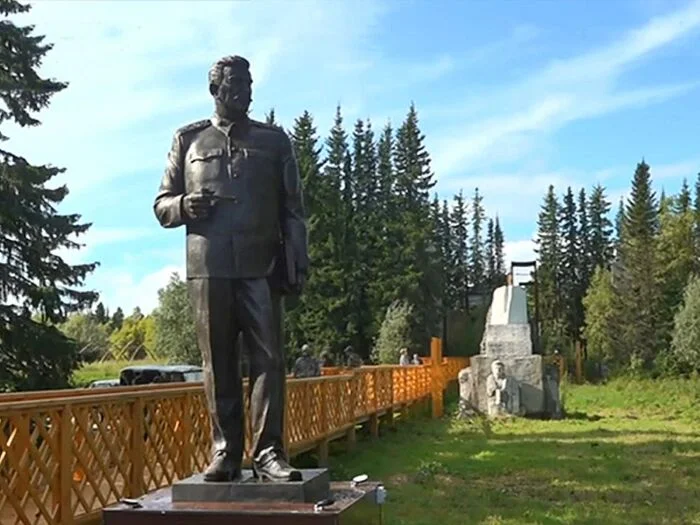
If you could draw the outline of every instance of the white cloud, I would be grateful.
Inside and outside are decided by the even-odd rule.
[[[691,187],[700,170],[700,158],[694,159],[667,164],[657,165],[657,166],[650,164],[650,169],[653,180],[658,180],[662,181],[668,179],[675,179],[679,182],[684,178],[688,179],[688,183]]]
[[[43,125],[35,129],[8,129],[13,150],[37,162],[47,162],[68,168],[62,179],[75,192],[87,190],[112,179],[137,171],[160,171],[175,127],[208,115],[212,105],[206,86],[207,71],[215,59],[228,54],[240,54],[249,58],[255,83],[254,104],[260,114],[274,104],[265,97],[291,89],[290,77],[315,86],[325,80],[323,64],[333,61],[352,61],[360,51],[357,47],[385,10],[380,4],[367,2],[349,4],[319,0],[271,3],[200,1],[194,10],[191,3],[152,1],[125,6],[121,1],[81,2],[83,1],[36,2],[25,20],[36,25],[36,34],[47,34],[47,41],[56,44],[45,60],[42,74],[69,82],[69,88],[53,97],[50,109],[39,115]],[[160,119],[157,129],[152,126],[153,119]],[[170,128],[164,128],[162,122],[170,122]]]
[[[100,299],[112,312],[119,306],[128,315],[137,305],[144,314],[150,314],[158,305],[158,291],[167,285],[172,274],[176,271],[184,280],[185,276],[185,269],[184,265],[171,264],[151,273],[137,277],[139,273],[123,269],[97,272],[94,279],[90,284],[100,293]]]
[[[131,241],[144,238],[158,232],[153,228],[138,227],[124,228],[98,228],[92,227],[83,234],[76,236],[70,236],[71,240],[83,245],[80,249],[59,249],[56,253],[64,259],[68,264],[79,264],[89,261],[92,250],[101,246]]]
[[[617,41],[584,54],[563,60],[555,60],[547,67],[508,87],[474,95],[482,107],[499,108],[500,114],[487,116],[468,126],[458,124],[430,142],[430,148],[436,161],[434,166],[438,176],[446,176],[463,170],[465,166],[487,165],[506,148],[512,136],[524,133],[543,135],[571,121],[594,117],[630,107],[642,106],[672,98],[696,88],[697,83],[685,83],[670,85],[657,85],[635,90],[623,91],[615,85],[619,76],[648,55],[697,30],[700,25],[700,1],[694,1],[684,8],[653,19],[643,26],[628,32]],[[466,104],[468,111],[473,111],[473,101]]]

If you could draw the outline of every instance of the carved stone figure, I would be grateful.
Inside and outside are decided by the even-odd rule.
[[[354,351],[352,346],[348,345],[343,351],[345,359],[345,364],[347,368],[357,368],[362,366],[363,364],[362,358]]]
[[[488,414],[491,416],[498,415],[507,414],[520,415],[520,406],[519,385],[515,379],[506,375],[504,362],[496,359],[491,366],[491,373],[488,377],[486,382]]]
[[[471,367],[468,367],[461,370],[458,375],[459,391],[460,395],[459,404],[459,417],[464,418],[468,418],[473,416],[477,413],[474,388],[474,381]]]
[[[321,375],[321,369],[320,362],[311,355],[308,344],[303,344],[301,351],[301,355],[295,362],[292,373],[295,378],[299,378],[316,377]]]
[[[282,295],[301,293],[308,267],[307,238],[301,184],[293,148],[287,135],[281,128],[252,120],[248,115],[252,94],[252,80],[247,59],[230,55],[217,61],[209,71],[209,91],[214,100],[215,112],[213,117],[184,126],[175,132],[166,167],[154,205],[154,212],[164,228],[186,227],[188,288],[195,319],[196,334],[203,361],[205,390],[212,424],[213,456],[204,476],[207,481],[225,481],[239,478],[244,445],[243,396],[239,363],[239,333],[249,354],[250,413],[252,421],[253,472],[256,477],[269,480],[301,480],[301,473],[290,466],[283,450],[283,430],[286,375],[282,334]]]

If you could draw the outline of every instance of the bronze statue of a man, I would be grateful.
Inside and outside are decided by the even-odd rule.
[[[248,60],[238,56],[228,56],[217,61],[209,71],[209,90],[215,101],[215,116],[184,126],[176,131],[154,208],[158,221],[165,229],[186,225],[188,291],[194,312],[198,345],[202,355],[206,395],[212,423],[213,457],[204,474],[207,481],[233,480],[239,478],[244,447],[243,401],[238,342],[240,333],[250,356],[250,414],[252,421],[253,472],[256,477],[272,481],[301,479],[301,473],[290,466],[283,450],[283,429],[285,394],[285,371],[282,328],[282,296],[289,293],[300,294],[308,267],[307,232],[304,217],[302,189],[295,157],[289,138],[281,128],[254,121],[247,116],[253,90]]]

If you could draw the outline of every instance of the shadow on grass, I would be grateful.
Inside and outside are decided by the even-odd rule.
[[[605,429],[605,420],[583,419],[547,423],[547,432],[532,432],[532,422],[492,423],[482,418],[470,421],[442,420],[418,420],[405,422],[396,433],[387,432],[376,442],[361,441],[356,452],[336,454],[332,459],[331,475],[335,479],[347,479],[359,473],[365,473],[386,483],[390,496],[386,507],[387,524],[436,524],[444,525],[476,523],[493,524],[535,523],[548,524],[644,524],[691,523],[700,517],[700,488],[696,480],[700,474],[700,435],[671,429],[667,432],[640,427],[629,431]]]

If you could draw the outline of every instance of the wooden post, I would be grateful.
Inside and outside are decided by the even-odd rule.
[[[324,381],[324,382],[317,383],[319,390],[320,408],[319,419],[319,425],[321,436],[317,449],[319,467],[328,467],[329,451],[329,445],[328,436],[329,432],[328,411],[328,388],[329,382]]]
[[[580,384],[583,382],[583,354],[581,345],[579,341],[577,341],[575,347],[575,356],[576,378],[576,382]]]
[[[131,467],[129,489],[129,495],[134,498],[144,494],[144,456],[145,450],[144,436],[145,432],[144,409],[144,400],[140,397],[133,402],[131,414],[131,425],[132,429],[130,457],[131,461]]]
[[[441,375],[442,359],[442,353],[441,340],[438,338],[431,338],[431,385],[432,407],[432,414],[433,418],[440,418],[443,414],[443,396]]]
[[[182,403],[181,437],[182,441],[181,455],[182,461],[182,474],[183,478],[187,478],[193,474],[193,456],[192,445],[190,439],[193,428],[190,407],[192,407],[194,395],[192,394],[185,394]]]
[[[58,446],[59,456],[58,480],[59,506],[57,514],[59,523],[69,525],[74,522],[72,506],[73,468],[73,436],[71,430],[71,412],[70,405],[66,404],[62,411],[60,420],[58,421],[59,427],[59,442]]]

